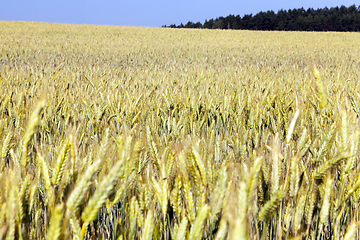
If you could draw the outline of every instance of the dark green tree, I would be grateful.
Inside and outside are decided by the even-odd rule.
[[[186,25],[181,24],[177,26],[175,24],[165,25],[162,27],[179,28],[196,28],[219,29],[235,29],[258,30],[312,31],[359,31],[360,27],[360,6],[352,5],[348,7],[343,6],[339,7],[313,9],[308,7],[307,11],[303,8],[284,10],[282,9],[276,13],[274,11],[260,12],[254,15],[250,14],[246,14],[242,17],[239,15],[236,16],[231,14],[226,17],[220,17],[215,19],[205,20],[204,25],[197,21],[196,23],[189,21]]]

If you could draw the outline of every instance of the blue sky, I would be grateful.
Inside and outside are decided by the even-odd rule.
[[[162,0],[155,1],[147,0],[135,0],[129,1],[117,0],[96,0],[32,0],[1,0],[0,9],[0,20],[30,21],[49,22],[81,24],[98,24],[103,25],[136,26],[161,27],[163,25],[186,23],[189,21],[195,22],[199,21],[203,23],[205,19],[215,18],[231,14],[243,16],[245,14],[255,14],[260,11],[272,10],[276,12],[281,9],[290,9],[303,7],[306,9],[310,7],[315,9],[319,8],[340,6],[342,5],[349,6],[354,4],[359,5],[355,0],[280,0],[276,1],[262,0],[216,0],[180,0],[182,1]]]

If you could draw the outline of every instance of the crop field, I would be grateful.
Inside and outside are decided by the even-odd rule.
[[[360,121],[360,33],[227,31],[79,25],[0,21],[0,239],[217,239],[255,239],[359,239],[360,169],[359,159]]]

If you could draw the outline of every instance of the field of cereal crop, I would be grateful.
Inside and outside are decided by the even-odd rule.
[[[360,33],[228,31],[77,25],[0,21],[0,239],[272,239],[358,239],[360,187],[359,140],[360,88],[358,84],[360,69]]]

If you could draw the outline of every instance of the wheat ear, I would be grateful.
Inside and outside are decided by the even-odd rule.
[[[227,170],[225,165],[219,170],[219,174],[216,185],[215,190],[211,197],[211,217],[214,217],[220,212],[224,202],[224,197],[226,193],[227,188],[226,185],[228,181],[228,175]]]
[[[17,190],[18,192],[17,186],[14,186],[11,190],[10,195],[8,201],[9,201],[8,208],[7,219],[9,227],[6,239],[10,239],[11,240],[15,239],[16,225],[17,205],[18,200],[17,195]],[[14,177],[11,178],[14,179]]]
[[[326,107],[327,103],[327,99],[324,86],[323,81],[317,68],[313,68],[313,73],[315,80],[317,92],[318,95],[317,98],[319,102],[321,108],[322,108]]]
[[[134,234],[136,229],[137,216],[139,212],[138,202],[137,201],[135,196],[131,199],[130,210],[130,225],[129,238],[127,239],[133,239]]]
[[[224,217],[222,219],[221,217],[219,228],[216,234],[215,239],[216,240],[223,240],[225,237],[227,233],[228,229],[227,222]]]
[[[279,170],[280,172],[279,165],[279,157],[280,159],[279,152],[280,154],[279,145],[279,134],[277,133],[273,142],[272,149],[272,159],[271,178],[271,195],[273,195],[278,192],[279,188]]]
[[[84,236],[88,224],[96,219],[97,216],[100,209],[105,202],[108,197],[114,190],[116,184],[120,178],[122,174],[122,167],[124,161],[118,160],[110,171],[108,175],[102,180],[95,192],[92,198],[89,200],[88,204],[84,210],[81,217],[84,222],[82,229],[82,236]]]
[[[38,103],[29,120],[27,125],[22,144],[22,152],[21,163],[23,167],[26,167],[28,162],[28,146],[34,134],[37,127],[39,126],[40,122],[40,114],[42,110],[45,106],[45,100],[43,100]]]
[[[184,240],[186,236],[186,232],[188,224],[188,221],[185,215],[182,219],[180,224],[178,228],[176,233],[175,240]]]
[[[28,203],[30,186],[30,177],[31,176],[27,175],[24,180],[21,187],[19,197],[19,220],[22,221],[24,217],[24,216],[27,212]]]
[[[37,159],[40,166],[41,170],[42,177],[45,184],[45,188],[48,194],[51,192],[51,182],[49,173],[49,169],[47,163],[46,163],[44,158],[43,157],[39,152],[37,155]]]
[[[52,213],[50,221],[50,226],[46,238],[50,240],[54,240],[59,239],[61,234],[61,230],[62,226],[61,225],[63,214],[63,204],[61,204],[56,206]]]
[[[72,211],[76,210],[83,202],[86,196],[86,194],[92,184],[93,181],[95,176],[99,169],[102,165],[104,161],[104,160],[103,156],[106,149],[107,149],[109,136],[109,129],[106,129],[105,135],[101,143],[100,150],[98,153],[98,157],[96,161],[90,166],[88,167],[86,171],[82,176],[81,180],[78,182],[76,184],[67,201],[67,209],[71,210]]]
[[[193,240],[202,239],[202,231],[204,223],[207,217],[209,211],[209,207],[208,205],[204,205],[199,211],[198,215],[191,229],[190,234],[190,239],[195,239]]]
[[[154,218],[152,210],[148,211],[147,216],[145,222],[143,232],[142,230],[141,240],[151,240],[153,238],[154,224]]]
[[[329,148],[330,143],[334,135],[336,128],[336,124],[334,123],[335,124],[331,125],[329,130],[325,137],[325,139],[323,143],[318,151],[316,158],[317,161],[322,161],[325,155]]]
[[[271,218],[284,196],[284,193],[280,190],[273,194],[273,195],[271,198],[261,209],[258,216],[259,221],[266,221],[270,219],[272,219]]]
[[[1,155],[3,160],[4,159],[5,159],[9,153],[10,147],[10,142],[12,138],[12,134],[14,133],[10,132],[9,132],[6,137],[3,143]]]
[[[103,159],[99,159],[86,169],[86,173],[82,174],[82,178],[76,184],[73,190],[67,200],[67,209],[71,210],[72,211],[76,210],[83,202],[86,196],[86,194],[90,187],[95,176],[101,165],[103,161]]]
[[[258,157],[254,162],[253,166],[251,170],[250,176],[250,180],[248,186],[248,206],[250,207],[255,195],[256,191],[255,191],[258,185],[259,180],[259,176],[263,160],[263,157]]]
[[[349,92],[349,96],[351,103],[352,106],[355,113],[359,116],[360,116],[360,109],[358,103],[356,99],[351,92]]]
[[[290,196],[294,198],[296,197],[299,189],[300,174],[299,170],[298,157],[296,157],[296,156],[292,158],[290,165]]]
[[[286,138],[286,143],[289,144],[292,137],[292,136],[295,126],[297,119],[299,116],[300,111],[298,108],[292,120],[288,129],[287,135]]]
[[[73,216],[71,216],[69,221],[71,228],[73,232],[73,239],[76,240],[80,240],[81,235],[80,230],[80,225],[78,221],[75,216],[75,214],[70,214]]]
[[[207,184],[207,177],[205,167],[201,157],[199,153],[199,141],[194,145],[192,147],[192,151],[193,157],[198,168],[201,176],[202,181],[205,187]]]
[[[68,155],[71,149],[71,144],[69,140],[67,140],[59,156],[53,173],[52,180],[54,186],[57,186],[60,182],[61,179]]]
[[[330,206],[331,191],[333,187],[333,182],[331,178],[329,177],[326,181],[323,186],[324,190],[323,201],[320,214],[320,224],[327,226],[329,214]]]
[[[324,163],[315,170],[312,175],[313,179],[320,181],[322,181],[322,180],[327,172],[332,168],[338,164],[343,160],[350,157],[350,156],[348,153],[344,152],[340,154],[332,159],[329,160]]]
[[[347,229],[347,231],[344,237],[344,240],[354,240],[356,239],[357,231],[357,225],[356,223],[352,223]]]

